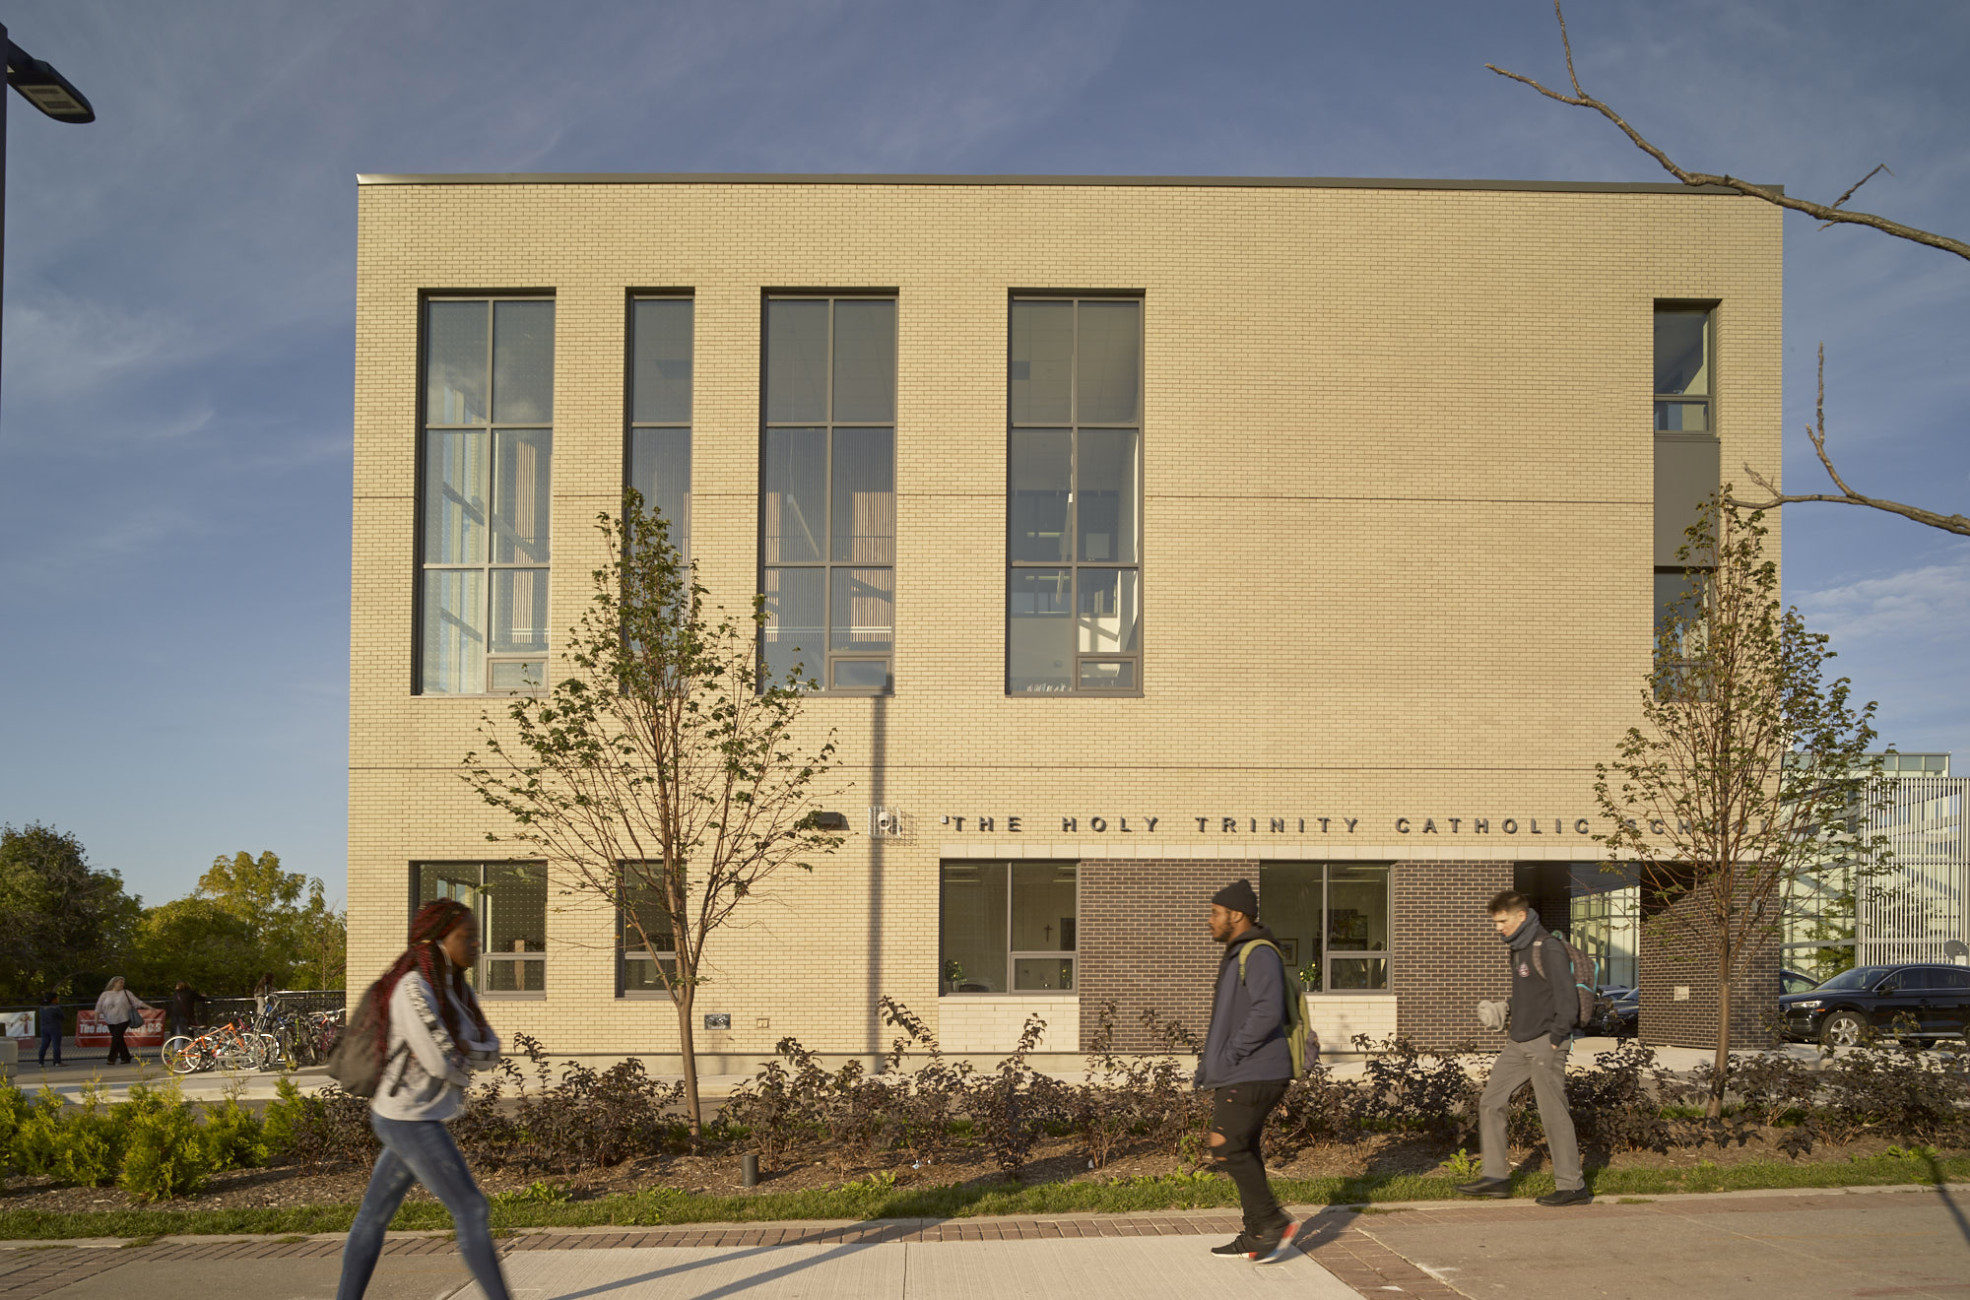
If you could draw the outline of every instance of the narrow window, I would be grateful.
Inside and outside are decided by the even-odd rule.
[[[549,299],[432,298],[425,303],[424,418],[420,493],[419,691],[424,694],[512,693],[537,689],[546,672],[555,304]]]
[[[413,867],[413,910],[438,898],[456,899],[471,908],[480,927],[481,957],[472,979],[481,992],[489,994],[533,994],[545,992],[547,883],[545,865],[527,862],[463,863],[420,863]]]
[[[892,686],[895,502],[894,471],[896,344],[896,302],[889,298],[773,295],[765,300],[765,395],[761,463],[761,588],[766,602],[760,649],[766,669],[778,681],[791,675],[823,692],[884,695]]]
[[[675,976],[677,970],[675,944],[667,913],[657,892],[645,882],[624,879],[617,909],[618,996],[635,997],[667,994],[659,969]]]
[[[645,507],[660,514],[667,526],[670,545],[688,562],[690,528],[694,302],[685,296],[640,296],[631,299],[629,417],[626,453],[626,483],[641,494]]]
[[[1077,935],[1077,865],[1070,862],[947,862],[942,865],[940,889],[940,988],[944,993],[1029,992],[1070,991],[1076,989]]]
[[[1137,299],[1016,297],[1011,300],[1008,379],[1008,539],[1006,689],[1009,694],[1068,693],[1137,694],[1141,688],[1140,502],[1142,354],[1142,310]]]
[[[1678,556],[1702,506],[1720,488],[1720,447],[1712,405],[1714,394],[1714,310],[1711,306],[1657,303],[1654,314],[1654,598],[1656,653],[1673,671],[1657,678],[1658,694],[1664,693],[1680,676],[1680,666],[1688,660],[1688,620],[1699,610],[1702,598],[1703,572]]]

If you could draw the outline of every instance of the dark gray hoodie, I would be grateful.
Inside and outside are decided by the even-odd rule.
[[[1255,926],[1226,945],[1215,988],[1212,1017],[1196,1080],[1198,1088],[1214,1088],[1238,1083],[1292,1079],[1293,1071],[1285,1024],[1288,985],[1279,952],[1269,947],[1255,948],[1248,957],[1243,982],[1239,978],[1238,953],[1254,940],[1274,938],[1265,926]]]
[[[1574,1029],[1577,1001],[1570,962],[1561,944],[1543,927],[1536,912],[1528,911],[1526,922],[1505,939],[1512,968],[1509,1031],[1512,1041],[1529,1042],[1543,1035],[1556,1045],[1565,1042]],[[1533,948],[1540,948],[1540,957],[1535,962]]]

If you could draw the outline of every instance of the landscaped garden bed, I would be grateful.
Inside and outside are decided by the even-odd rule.
[[[1097,1047],[1087,1081],[1067,1084],[1032,1070],[1026,1044],[989,1072],[947,1062],[905,1007],[884,1003],[899,1036],[881,1074],[852,1063],[829,1072],[792,1039],[694,1138],[678,1114],[679,1085],[650,1078],[634,1060],[599,1071],[570,1063],[557,1075],[540,1045],[521,1039],[517,1057],[477,1090],[452,1129],[479,1172],[502,1226],[1128,1210],[1235,1204],[1230,1182],[1200,1166],[1209,1102],[1191,1089],[1182,1033],[1164,1025],[1171,1055],[1121,1058]],[[1673,1078],[1631,1041],[1569,1075],[1569,1091],[1592,1186],[1601,1194],[1936,1181],[1970,1178],[1970,1057],[1874,1044],[1815,1066],[1776,1052],[1736,1059],[1724,1116],[1702,1118],[1707,1077]],[[230,1101],[210,1107],[139,1085],[128,1102],[76,1104],[0,1086],[0,1238],[204,1232],[329,1232],[347,1226],[374,1158],[364,1102],[329,1089],[307,1096],[288,1084],[261,1117]],[[1423,1051],[1400,1039],[1377,1044],[1360,1080],[1340,1081],[1318,1067],[1292,1088],[1267,1130],[1268,1165],[1282,1196],[1302,1204],[1440,1198],[1475,1171],[1474,1099],[1483,1076],[1467,1054]],[[1551,1186],[1540,1156],[1537,1113],[1527,1096],[1511,1121],[1526,1193]],[[398,1226],[447,1227],[444,1209],[415,1192]],[[759,1186],[741,1187],[741,1155],[760,1156]]]

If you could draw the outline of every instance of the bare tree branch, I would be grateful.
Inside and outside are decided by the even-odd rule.
[[[1734,503],[1748,509],[1761,510],[1797,502],[1827,502],[1859,505],[1898,515],[1924,525],[1964,536],[1970,536],[1970,519],[1961,514],[1946,515],[1920,507],[1860,493],[1851,487],[1835,466],[1827,450],[1824,408],[1824,344],[1819,349],[1815,422],[1805,428],[1820,463],[1835,486],[1841,490],[1837,493],[1784,494],[1766,477],[1748,464],[1743,468],[1753,482],[1766,493],[1766,499],[1759,501],[1733,498]]]
[[[1632,126],[1619,112],[1584,89],[1578,77],[1560,0],[1553,0],[1572,94],[1550,88],[1536,79],[1489,63],[1484,66],[1498,75],[1520,83],[1557,102],[1596,111],[1623,132],[1632,143],[1685,185],[1725,188],[1819,220],[1821,230],[1836,224],[1860,225],[1903,240],[1931,247],[1970,260],[1970,242],[1944,236],[1875,214],[1847,209],[1844,205],[1876,174],[1893,171],[1884,163],[1875,166],[1829,205],[1788,195],[1779,187],[1748,182],[1728,174],[1717,174],[1686,169]],[[1824,415],[1824,350],[1822,345],[1816,424],[1807,430],[1822,466],[1840,491],[1836,494],[1786,494],[1747,464],[1747,474],[1768,496],[1763,502],[1736,502],[1750,509],[1764,509],[1797,502],[1828,502],[1856,505],[1878,510],[1959,535],[1970,536],[1970,520],[1961,514],[1947,514],[1854,491],[1836,470],[1827,451]]]

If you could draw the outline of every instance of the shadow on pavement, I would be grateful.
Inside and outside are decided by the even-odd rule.
[[[816,1256],[786,1263],[701,1295],[696,1300],[710,1300],[738,1293],[869,1247],[908,1240],[921,1230],[918,1225],[894,1223],[880,1226],[820,1229],[768,1245],[741,1248],[714,1256],[651,1271],[559,1297],[558,1300],[578,1300],[610,1293],[713,1265],[725,1266],[736,1260],[765,1257],[785,1248],[836,1241],[836,1248]],[[844,1232],[860,1233],[854,1241],[837,1241]]]
[[[1925,1161],[1929,1167],[1937,1194],[1955,1222],[1958,1232],[1970,1246],[1970,1221],[1951,1195],[1946,1175],[1934,1155],[1926,1155]]]

